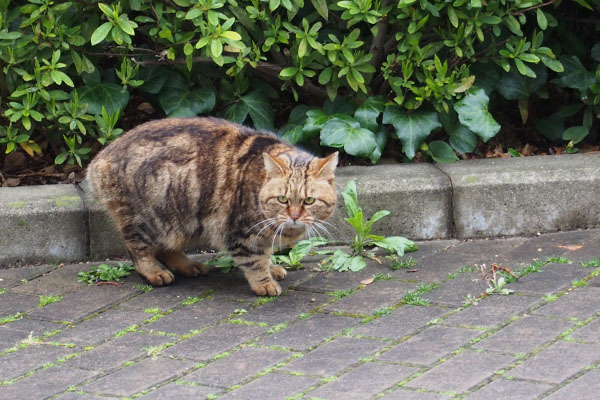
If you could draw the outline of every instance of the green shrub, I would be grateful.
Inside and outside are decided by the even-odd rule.
[[[485,3],[480,0],[375,0],[187,0],[153,1],[147,0],[97,1],[0,0],[0,111],[3,117],[0,129],[0,150],[8,154],[14,150],[51,157],[57,163],[81,163],[92,153],[121,134],[123,130],[149,117],[212,114],[265,129],[277,129],[286,140],[317,150],[319,145],[343,149],[346,153],[376,162],[388,143],[399,140],[404,156],[411,160],[418,153],[439,162],[455,161],[458,153],[472,153],[479,142],[495,137],[503,123],[522,122],[518,132],[540,131],[550,142],[565,143],[570,150],[587,137],[600,112],[600,46],[598,38],[600,0],[491,0]],[[149,103],[152,109],[146,118],[137,110]]]

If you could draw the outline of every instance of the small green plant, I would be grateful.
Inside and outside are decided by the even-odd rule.
[[[572,287],[578,288],[588,286],[588,284],[586,280],[584,279],[580,279],[582,280],[577,280],[572,282]]]
[[[496,264],[492,264],[489,272],[485,263],[477,267],[481,273],[482,279],[486,281],[488,287],[485,291],[486,294],[496,294],[509,295],[515,291],[504,287],[508,282],[505,276],[498,272],[504,272],[516,279],[517,277],[507,268],[501,267]]]
[[[353,291],[352,289],[348,289],[346,290],[338,290],[331,292],[328,293],[328,294],[336,299],[339,299],[344,297],[352,293]]]
[[[413,242],[403,237],[395,236],[389,237],[385,237],[372,234],[371,231],[374,223],[379,220],[388,215],[390,211],[384,210],[377,211],[368,221],[364,218],[363,210],[359,207],[357,190],[355,182],[351,180],[347,184],[342,194],[348,217],[344,219],[354,228],[355,234],[353,241],[350,245],[352,251],[351,255],[340,249],[336,250],[333,254],[325,259],[323,263],[323,269],[330,270],[344,271],[348,270],[357,271],[363,269],[366,265],[365,257],[370,258],[375,258],[374,248],[380,248],[386,250],[399,257],[403,256],[405,252],[417,250],[417,245]]]
[[[320,237],[313,237],[308,239],[300,241],[293,246],[287,255],[273,255],[274,263],[279,264],[283,263],[287,264],[291,268],[298,269],[302,266],[301,261],[303,258],[307,256],[314,247],[328,244],[330,241],[324,238]]]
[[[82,271],[78,273],[78,282],[84,282],[91,284],[101,282],[117,282],[131,274],[136,268],[131,265],[120,263],[117,266],[102,264],[87,271]]]
[[[150,291],[153,290],[153,286],[146,284],[147,285],[137,284],[135,286],[136,289],[145,293]]]
[[[438,285],[436,284],[421,284],[414,290],[407,293],[403,298],[403,300],[406,304],[418,306],[425,306],[430,304],[430,300],[421,298],[421,295],[428,293],[434,290]]]
[[[411,257],[401,260],[395,255],[393,254],[385,257],[392,262],[391,267],[393,270],[404,269],[410,269],[415,267],[417,263],[415,259]]]
[[[373,312],[373,316],[378,317],[383,316],[389,314],[393,311],[392,308],[387,307],[383,307],[383,308],[378,309]]]
[[[219,269],[222,273],[228,273],[236,266],[231,256],[227,254],[223,253],[218,253],[215,257],[207,262],[205,266],[212,267]]]
[[[377,273],[373,276],[373,280],[374,282],[382,280],[391,280],[392,278],[393,277],[389,274]]]
[[[193,296],[195,297],[189,297],[182,302],[182,305],[185,306],[191,305],[201,301],[204,299],[201,297]]]
[[[547,258],[546,263],[558,263],[571,264],[572,262],[572,261],[565,257],[557,256],[551,256]]]
[[[61,301],[63,298],[63,296],[53,295],[40,295],[39,298],[39,307],[43,307],[49,304]]]
[[[585,268],[600,267],[600,257],[596,258],[583,262],[582,260],[581,265]]]
[[[547,295],[542,297],[543,300],[549,303],[554,302],[558,300],[559,296],[555,294],[550,294],[552,295]]]

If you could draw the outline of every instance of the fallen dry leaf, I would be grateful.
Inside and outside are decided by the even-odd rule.
[[[372,276],[371,278],[370,278],[360,281],[360,283],[364,285],[368,285],[372,283],[373,283],[374,279]]]
[[[557,247],[569,250],[570,251],[575,251],[580,249],[584,246],[580,245],[558,245]]]

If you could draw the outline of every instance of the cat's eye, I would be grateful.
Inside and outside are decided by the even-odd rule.
[[[310,205],[314,203],[315,202],[315,198],[311,197],[308,197],[304,199],[304,203],[308,205]]]
[[[288,202],[288,198],[285,196],[278,196],[277,199],[280,203],[284,203],[284,204]]]

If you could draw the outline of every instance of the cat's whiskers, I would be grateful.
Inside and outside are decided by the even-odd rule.
[[[324,232],[327,237],[331,240],[333,241],[334,240],[332,235],[331,234],[328,230],[326,226],[319,222],[315,221],[313,223],[314,226],[312,227],[318,232]]]
[[[275,251],[274,248],[274,244],[278,234],[281,235],[281,232],[282,234],[286,222],[284,221],[285,222],[280,222],[276,229],[275,230],[272,239],[272,253],[276,252]]]
[[[315,218],[315,221],[321,224],[326,225],[332,228],[332,229],[337,230],[337,227],[333,224],[327,221]]]
[[[257,240],[262,232],[271,227],[277,223],[277,221],[275,218],[271,218],[269,222],[255,235],[254,235],[253,239],[251,243],[252,248],[256,248],[256,244]]]
[[[259,225],[272,222],[276,222],[276,218],[274,217],[270,218],[268,218],[260,221],[252,226],[248,229],[247,229],[246,233],[250,232],[252,229]],[[262,232],[262,229],[261,230]]]

